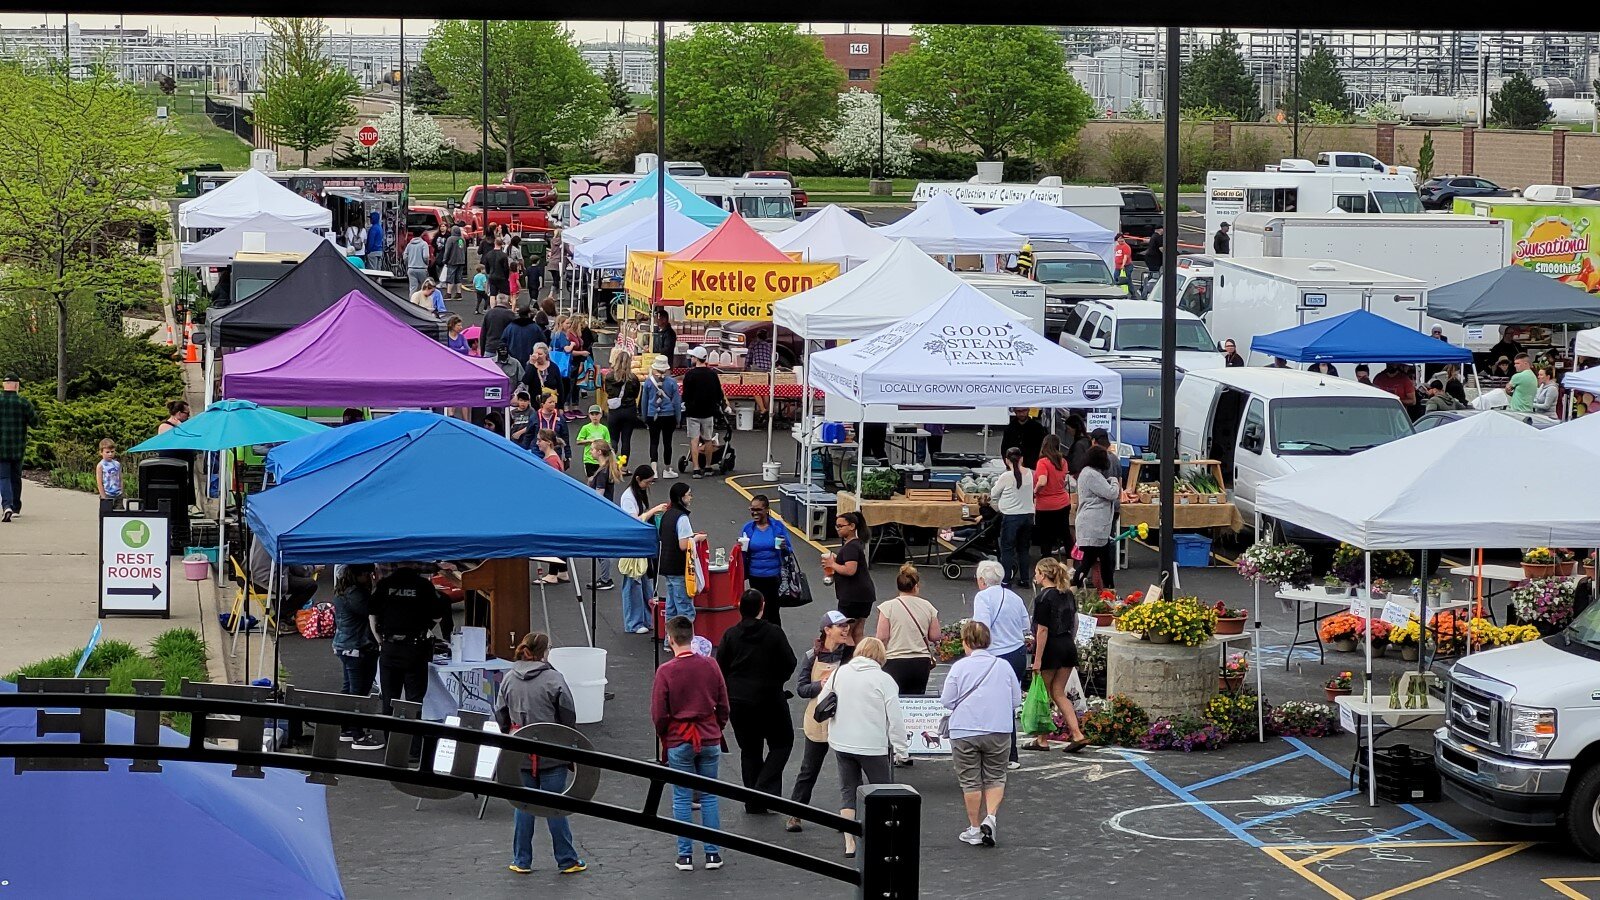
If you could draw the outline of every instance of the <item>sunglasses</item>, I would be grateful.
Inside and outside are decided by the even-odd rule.
[[[751,506],[748,511],[752,514],[759,514],[768,512],[768,507],[756,506]]]

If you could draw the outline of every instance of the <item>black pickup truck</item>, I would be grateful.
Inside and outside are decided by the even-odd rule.
[[[1145,185],[1117,185],[1121,193],[1123,202],[1120,218],[1122,233],[1127,236],[1130,244],[1136,249],[1146,244],[1157,228],[1163,226],[1164,214],[1157,196]]]

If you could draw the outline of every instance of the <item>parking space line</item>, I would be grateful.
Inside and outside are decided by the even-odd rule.
[[[1241,824],[1247,828],[1254,827],[1281,819],[1290,817],[1324,804],[1346,799],[1360,792],[1353,789],[1324,797],[1248,820]]]
[[[1404,842],[1406,848],[1424,848],[1501,847],[1497,851],[1367,897],[1363,900],[1389,900],[1428,885],[1452,878],[1513,855],[1532,846],[1537,842],[1508,843],[1502,842],[1442,841]],[[1362,842],[1335,846],[1321,845],[1267,846],[1262,848],[1268,855],[1338,900],[1357,900],[1350,895],[1308,869],[1313,864],[1333,858],[1355,849],[1369,848],[1371,844]],[[1554,889],[1578,900],[1588,900],[1581,894],[1563,891],[1562,887],[1550,882],[1563,879],[1543,879],[1545,883]],[[1310,856],[1297,859],[1290,857],[1291,852],[1320,851]]]
[[[1336,900],[1357,900],[1353,896],[1337,888],[1317,874],[1303,867],[1303,863],[1290,858],[1283,848],[1273,847],[1264,847],[1265,851],[1269,856],[1321,889]]]
[[[1576,900],[1589,900],[1588,896],[1569,886],[1574,883],[1583,883],[1600,881],[1600,877],[1566,877],[1562,878],[1542,878],[1542,883],[1564,896]]]
[[[1215,776],[1185,787],[1186,791],[1196,791],[1222,783],[1235,778],[1271,767],[1303,756],[1302,752],[1297,750],[1271,759],[1249,765],[1242,768]]]
[[[1399,808],[1411,814],[1417,819],[1442,831],[1458,841],[1473,842],[1475,838],[1411,804],[1398,804]],[[1290,737],[1284,739],[1331,770],[1349,779],[1351,775],[1350,770],[1311,748],[1299,739]]]
[[[791,534],[812,547],[820,554],[828,552],[828,548],[810,539],[802,526],[785,521],[777,510],[773,508],[770,512],[772,517],[784,523],[788,528]],[[729,476],[724,479],[725,484],[741,495],[747,502],[753,497],[754,493],[739,483],[740,479],[761,478],[760,473],[748,475]]]
[[[1459,865],[1372,896],[1365,900],[1387,900],[1424,886],[1442,881],[1489,864],[1515,854],[1532,846],[1536,842],[1525,842],[1510,846],[1481,858]],[[1448,843],[1439,846],[1450,846]]]
[[[1381,842],[1393,837],[1427,825],[1434,824],[1419,818],[1412,821],[1390,829],[1382,834],[1363,839],[1356,843],[1367,844]]]
[[[1159,772],[1143,760],[1131,754],[1123,753],[1125,759],[1180,801],[1193,804],[1194,808],[1211,819],[1238,839],[1254,847],[1263,847],[1263,842],[1245,831],[1236,823]]]

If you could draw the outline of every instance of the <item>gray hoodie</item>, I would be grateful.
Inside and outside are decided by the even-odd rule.
[[[517,661],[503,680],[496,701],[496,715],[503,730],[510,731],[529,724],[553,723],[571,727],[577,723],[573,696],[563,676],[546,661]],[[564,767],[568,764],[560,760],[540,757],[538,770],[543,771]]]
[[[445,245],[443,264],[454,267],[464,267],[467,261],[466,246],[460,226],[452,226],[450,233]]]

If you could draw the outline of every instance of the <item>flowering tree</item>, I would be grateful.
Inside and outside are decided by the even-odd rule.
[[[898,119],[885,115],[882,121],[883,164],[884,172],[876,173],[880,136],[880,97],[876,94],[853,89],[839,96],[838,128],[833,140],[835,157],[846,170],[868,169],[878,175],[898,175],[909,171],[913,161],[911,150],[913,138]]]
[[[414,108],[407,108],[405,119],[405,156],[414,164],[425,166],[443,157],[448,150],[453,149],[453,142],[445,136],[435,118]],[[397,106],[384,111],[375,126],[379,132],[379,141],[374,147],[374,155],[382,159],[399,161],[401,156],[399,107]]]

